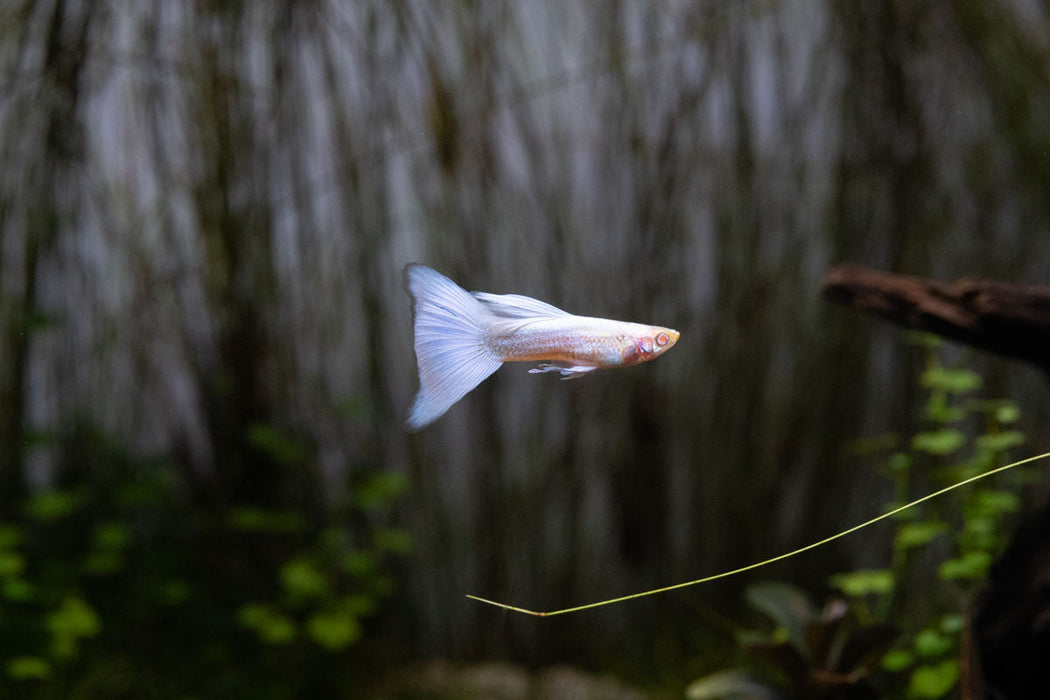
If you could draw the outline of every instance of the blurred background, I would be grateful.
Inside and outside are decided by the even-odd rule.
[[[897,494],[874,452],[923,429],[929,357],[980,376],[972,397],[1009,400],[1024,457],[1049,446],[1050,386],[1035,368],[953,347],[910,343],[904,332],[820,300],[821,275],[839,261],[945,280],[972,277],[1045,284],[1050,263],[1050,18],[1043,2],[978,0],[487,2],[194,2],[5,2],[0,21],[0,686],[30,697],[344,697],[422,659],[502,660],[530,669],[566,664],[679,696],[688,680],[738,661],[733,630],[751,619],[741,592],[758,579],[785,580],[822,602],[832,573],[887,565],[894,532],[876,527],[757,573],[549,621],[517,616],[465,599],[469,593],[543,611],[698,578],[779,554],[882,513]],[[508,364],[422,433],[406,435],[403,418],[418,384],[402,267],[413,260],[435,267],[468,289],[531,295],[575,313],[670,326],[682,332],[677,347],[657,362],[565,383]],[[1046,495],[1037,477],[1018,492],[1024,510]],[[920,592],[939,585],[936,569],[909,578]],[[916,467],[913,496],[933,479]],[[977,420],[960,424],[968,437],[987,429]]]

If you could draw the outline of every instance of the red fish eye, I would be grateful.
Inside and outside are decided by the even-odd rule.
[[[662,347],[666,345],[670,341],[668,334],[664,332],[662,332],[657,335],[655,339],[657,346]]]

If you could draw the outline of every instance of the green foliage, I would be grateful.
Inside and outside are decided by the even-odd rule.
[[[893,621],[905,630],[896,647],[883,655],[881,668],[902,684],[904,693],[911,698],[939,698],[948,696],[957,684],[960,634],[966,622],[959,610],[970,599],[987,574],[994,557],[1003,544],[1005,519],[1020,509],[1020,498],[1002,481],[981,484],[923,504],[898,516],[892,546],[891,564],[879,586],[860,585],[870,577],[870,572],[856,571],[832,576],[831,585],[845,595],[859,614],[868,614],[873,622]],[[894,499],[887,507],[898,505],[928,490],[944,487],[983,472],[1009,460],[1008,450],[1024,443],[1024,436],[1010,426],[1021,417],[1014,402],[970,399],[969,395],[981,388],[981,377],[969,369],[947,366],[942,360],[940,342],[927,336],[917,343],[923,347],[927,364],[918,381],[927,394],[923,410],[924,428],[906,442],[911,451],[890,448],[884,473],[893,485]],[[1018,484],[1024,476],[1016,473],[1009,476]],[[904,586],[908,582],[924,581],[926,585]]]
[[[277,462],[286,465],[302,464],[309,452],[304,441],[288,434],[273,426],[262,424],[254,424],[248,428],[248,443],[267,454]]]
[[[785,583],[767,582],[749,586],[745,595],[749,604],[773,621],[773,630],[741,632],[739,636],[742,646],[752,654],[766,662],[767,668],[754,671],[739,669],[721,671],[696,680],[687,687],[686,696],[690,698],[767,698],[790,697],[870,697],[871,688],[868,681],[880,658],[899,634],[892,626],[862,624],[852,610],[840,600],[831,602],[821,610],[814,606],[803,592]]]
[[[956,451],[962,447],[966,440],[964,433],[958,430],[945,428],[946,429],[932,430],[917,434],[912,440],[913,450],[920,451],[939,456],[946,456]]]
[[[294,640],[297,633],[295,623],[286,616],[274,610],[270,606],[263,604],[244,604],[238,609],[237,618],[240,624],[256,633],[261,642],[268,644],[286,644]]]
[[[898,527],[894,542],[895,548],[903,550],[913,547],[920,547],[928,544],[936,538],[947,533],[948,528],[945,523],[936,520],[912,522],[903,523]]]
[[[77,429],[62,447],[76,467],[60,474],[55,485],[32,494],[0,527],[0,696],[44,696],[277,697],[351,695],[354,685],[349,662],[367,635],[367,621],[395,589],[393,569],[412,545],[411,537],[393,524],[391,506],[406,487],[404,477],[365,472],[342,494],[326,492],[329,502],[323,509],[289,500],[285,504],[234,503],[210,513],[189,498],[178,466],[167,461],[135,459],[94,431]],[[310,449],[303,441],[276,428],[256,425],[249,430],[248,443],[278,466],[306,480]],[[311,661],[318,655],[340,659],[321,668]]]
[[[78,596],[68,596],[51,612],[45,618],[46,629],[50,632],[53,656],[58,659],[69,658],[76,655],[81,639],[93,637],[99,634],[102,625],[98,615],[90,605]]]
[[[48,522],[61,520],[74,514],[83,504],[84,494],[74,490],[59,490],[55,489],[42,491],[33,495],[26,506],[26,511],[29,517],[36,520]]]
[[[19,656],[9,659],[6,665],[6,672],[9,677],[16,680],[38,680],[46,678],[51,672],[51,665],[43,658],[31,656]]]
[[[933,664],[923,664],[916,666],[909,679],[907,694],[913,698],[941,698],[949,694],[957,683],[959,674],[958,663],[955,659],[946,659]]]
[[[355,486],[354,497],[354,502],[357,507],[366,510],[385,507],[391,500],[401,495],[407,489],[407,482],[404,476],[398,473],[378,472],[370,475]]]
[[[410,546],[410,538],[399,531],[382,529],[375,532],[373,539],[375,550],[370,551],[351,548],[347,539],[340,530],[332,529],[322,533],[317,546],[310,551],[298,553],[283,563],[277,572],[279,584],[274,599],[265,603],[247,603],[237,612],[240,623],[255,633],[262,642],[269,644],[285,644],[300,636],[327,651],[333,652],[343,650],[358,641],[363,633],[362,620],[376,611],[377,601],[392,592],[393,582],[379,570],[383,552],[406,553]],[[383,546],[391,532],[399,533],[395,546]]]
[[[690,685],[691,697],[773,697],[787,688],[793,697],[809,697],[816,692],[815,678],[838,683],[835,697],[867,697],[862,679],[875,679],[881,691],[895,697],[934,699],[950,696],[959,680],[959,640],[967,621],[962,612],[986,576],[996,553],[1004,543],[1004,524],[1022,505],[1015,488],[1026,481],[1026,472],[1017,469],[999,479],[948,494],[897,514],[888,566],[877,569],[861,569],[834,574],[828,584],[842,598],[833,598],[819,617],[803,594],[781,583],[747,589],[747,601],[777,625],[771,633],[742,635],[744,647],[782,670],[779,674],[763,675],[748,671],[720,672]],[[856,452],[868,458],[880,458],[893,495],[885,511],[1010,461],[1008,450],[1024,443],[1024,435],[1012,427],[1021,414],[1011,401],[970,399],[970,395],[981,388],[981,377],[971,370],[947,366],[942,360],[940,342],[930,335],[916,338],[927,359],[918,382],[926,393],[922,429],[908,439],[885,435],[859,441]],[[830,658],[813,645],[831,633],[842,649],[863,647],[869,653]],[[840,626],[833,633],[817,630],[831,621]],[[753,692],[756,683],[765,690]]]
[[[228,523],[231,528],[244,532],[293,534],[303,532],[307,526],[301,514],[293,511],[278,511],[249,506],[235,506],[228,511]]]
[[[324,648],[330,651],[337,651],[357,641],[361,634],[361,628],[356,615],[351,607],[345,606],[320,613],[316,613],[310,617],[307,623],[307,631],[311,639]]]
[[[859,570],[832,576],[831,585],[849,597],[860,598],[871,595],[883,595],[892,592],[895,586],[895,579],[894,572],[887,570]]]
[[[776,624],[778,632],[775,636],[782,637],[794,647],[805,652],[807,627],[816,616],[816,612],[807,597],[799,590],[789,585],[776,582],[770,582],[751,586],[747,590],[745,595],[749,604],[766,615]]]

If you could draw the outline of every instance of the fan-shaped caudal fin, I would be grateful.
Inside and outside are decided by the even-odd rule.
[[[410,410],[407,424],[411,431],[419,430],[440,417],[455,403],[501,366],[502,362],[486,345],[487,330],[491,317],[484,304],[450,280],[429,267],[411,263],[404,270],[405,286],[413,301],[414,345],[418,367],[420,387]]]

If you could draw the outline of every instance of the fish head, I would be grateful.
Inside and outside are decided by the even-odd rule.
[[[677,341],[679,337],[679,332],[672,329],[660,327],[645,327],[642,331],[626,338],[622,353],[622,361],[624,365],[634,365],[654,359],[672,347]]]

